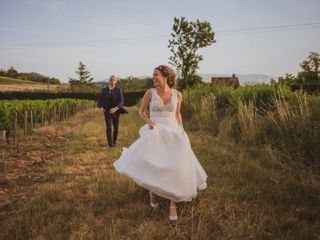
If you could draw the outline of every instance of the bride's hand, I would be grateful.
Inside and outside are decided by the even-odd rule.
[[[153,129],[155,125],[155,123],[151,120],[148,121],[149,129]]]

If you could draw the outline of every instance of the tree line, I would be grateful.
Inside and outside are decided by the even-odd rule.
[[[77,77],[69,78],[70,90],[76,92],[89,92],[96,91],[100,92],[100,88],[106,86],[108,83],[108,79],[101,81],[92,81],[95,79],[91,75],[90,71],[88,71],[87,66],[81,61],[80,61],[76,71],[75,71]],[[139,78],[130,76],[125,78],[120,78],[117,82],[117,86],[121,88],[127,92],[135,92],[144,91],[149,88],[153,86],[153,81],[151,77],[147,77]]]
[[[318,52],[314,52],[310,51],[308,56],[300,65],[301,69],[296,76],[287,72],[284,76],[279,77],[277,81],[273,79],[271,80],[271,84],[276,84],[285,85],[289,86],[292,90],[297,90],[301,89],[309,93],[320,93],[320,55]]]

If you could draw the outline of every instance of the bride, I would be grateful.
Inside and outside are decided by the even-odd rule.
[[[176,82],[176,74],[169,66],[161,65],[154,69],[153,76],[154,87],[147,90],[142,99],[139,114],[141,118],[145,123],[139,130],[140,137],[127,148],[124,147],[121,155],[119,159],[112,164],[116,170],[132,179],[139,185],[149,190],[151,207],[156,208],[158,205],[157,196],[161,196],[170,200],[169,217],[171,221],[177,220],[176,202],[186,201],[190,201],[197,196],[197,190],[204,190],[207,186],[206,181],[207,175],[191,148],[189,138],[184,130],[180,111],[182,99],[182,94],[175,88]],[[149,104],[150,119],[145,112]]]

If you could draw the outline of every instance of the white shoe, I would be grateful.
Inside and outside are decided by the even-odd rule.
[[[178,215],[169,215],[169,220],[172,221],[176,221],[178,217],[176,216]],[[177,210],[177,206],[170,206],[170,210],[172,208],[176,208]]]
[[[153,201],[151,200],[156,198],[155,195],[152,194],[152,192],[149,192],[150,200],[150,204],[152,208],[157,208],[159,204],[157,203],[151,202]]]

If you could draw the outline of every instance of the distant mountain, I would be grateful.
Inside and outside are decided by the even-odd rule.
[[[240,82],[240,84],[251,83],[270,83],[271,79],[275,79],[275,81],[278,77],[273,76],[264,74],[236,74],[236,77],[238,77]],[[220,74],[208,73],[206,74],[199,74],[203,79],[206,82],[211,82],[211,77],[227,77],[232,76],[232,72],[231,74]],[[141,76],[139,77],[136,78],[146,78]]]
[[[276,79],[278,78],[273,76],[262,74],[236,74],[236,77],[238,77],[240,82],[240,84],[251,83],[270,83],[271,78],[272,79]],[[209,82],[211,81],[211,77],[228,77],[233,75],[231,74],[199,74],[203,79],[204,81]]]
[[[278,77],[273,76],[264,74],[236,74],[236,77],[238,77],[241,85],[247,83],[270,83],[271,79],[275,79],[275,81]],[[211,77],[230,77],[233,75],[231,74],[221,74],[208,73],[204,74],[199,74],[203,79],[206,82],[211,82]],[[96,81],[95,84],[99,86],[105,86],[107,83],[106,79],[102,81]],[[139,76],[134,78],[138,79],[141,79],[150,78],[150,76]]]

